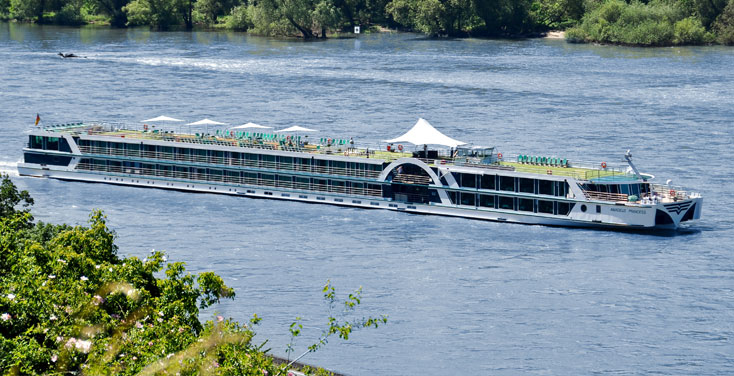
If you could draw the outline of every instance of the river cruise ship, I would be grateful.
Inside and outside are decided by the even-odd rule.
[[[640,173],[632,162],[630,152],[624,155],[625,165],[615,167],[602,162],[592,165],[583,165],[561,157],[526,154],[504,155],[493,147],[470,146],[443,135],[421,118],[410,131],[379,146],[368,147],[347,139],[307,137],[302,133],[248,131],[222,129],[201,133],[159,130],[145,125],[139,126],[94,122],[63,124],[32,128],[18,170],[21,175],[70,180],[245,196],[449,216],[514,223],[621,229],[675,229],[683,222],[701,218],[702,196],[670,185],[652,183],[653,176]]]

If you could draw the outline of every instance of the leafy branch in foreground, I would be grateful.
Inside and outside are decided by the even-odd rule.
[[[210,271],[194,275],[187,272],[183,262],[167,263],[163,253],[154,251],[146,258],[119,257],[115,243],[116,234],[106,226],[106,216],[99,211],[91,212],[88,227],[34,223],[29,209],[32,200],[26,191],[19,191],[5,175],[0,192],[0,281],[0,374],[11,375],[70,374],[93,375],[146,375],[169,374],[194,375],[268,375],[287,370],[281,365],[276,365],[262,345],[252,345],[253,329],[262,319],[255,314],[245,325],[221,317],[202,323],[199,318],[200,310],[235,296],[234,290],[224,284],[223,279]],[[321,344],[334,332],[346,339],[353,325],[330,317],[330,333],[322,337]],[[353,309],[359,302],[359,293],[348,298],[347,306]],[[321,375],[327,372],[318,369],[313,371]],[[335,296],[331,287],[331,304]],[[165,276],[155,277],[165,270]]]
[[[307,350],[290,362],[286,368],[299,360],[307,354],[318,350],[327,344],[329,338],[336,333],[340,339],[348,340],[351,333],[355,330],[372,327],[378,328],[380,324],[386,324],[388,320],[388,315],[382,315],[379,317],[370,317],[358,319],[345,319],[346,316],[354,312],[361,302],[362,287],[349,294],[342,305],[337,304],[336,290],[328,279],[322,291],[325,299],[329,306],[329,314],[326,327],[323,331],[317,342],[307,347]],[[290,325],[291,341],[287,346],[286,353],[290,354],[294,349],[293,345],[295,338],[299,336],[303,327],[300,322],[301,318],[297,317],[295,321]],[[341,306],[342,309],[335,314],[335,310],[337,306]]]

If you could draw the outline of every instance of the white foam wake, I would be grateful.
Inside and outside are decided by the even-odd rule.
[[[4,161],[0,161],[0,174],[6,174],[10,176],[19,176],[17,168],[18,162]]]

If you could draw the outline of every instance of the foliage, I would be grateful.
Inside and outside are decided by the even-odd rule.
[[[330,336],[336,334],[340,339],[348,340],[351,333],[355,330],[372,327],[377,328],[382,324],[387,323],[388,319],[386,315],[378,317],[372,317],[346,320],[345,316],[353,313],[361,301],[362,288],[361,287],[348,295],[339,312],[335,312],[337,305],[336,291],[329,280],[322,290],[325,300],[329,307],[329,316],[327,320],[327,325],[316,343],[310,345],[305,352],[291,362],[291,364],[311,352],[314,352],[326,345]],[[294,348],[293,344],[296,337],[300,335],[303,328],[300,317],[297,317],[295,321],[290,325],[291,341],[288,345],[286,351],[289,354],[293,352]]]
[[[20,191],[4,176],[0,199],[4,211],[0,217],[0,373],[29,375],[52,374],[94,374],[134,375],[180,374],[257,375],[282,373],[286,366],[275,364],[261,347],[252,344],[253,328],[261,319],[255,315],[246,325],[221,318],[203,323],[199,321],[199,312],[225,298],[234,298],[235,292],[223,283],[223,279],[210,271],[194,275],[186,272],[184,262],[167,263],[164,253],[153,251],[146,259],[118,257],[115,233],[107,227],[105,216],[98,210],[91,213],[88,227],[32,223],[27,206],[33,202],[26,191]],[[330,316],[328,331],[346,339],[353,327],[377,326],[377,319],[342,323]],[[349,297],[346,306],[352,309],[360,302],[358,293]],[[164,269],[165,277],[157,277]],[[331,303],[335,297],[331,288]],[[327,374],[322,369],[316,374]]]
[[[96,14],[103,13],[109,15],[111,18],[110,24],[114,27],[124,27],[127,23],[127,14],[123,9],[129,2],[129,0],[89,0],[89,5],[92,5]]]
[[[70,0],[55,14],[54,21],[56,24],[65,25],[76,26],[81,25],[85,23],[84,16],[82,10],[84,4],[84,0]]]
[[[30,215],[30,206],[34,204],[34,201],[26,190],[18,191],[17,187],[13,184],[8,175],[2,174],[0,176],[2,179],[2,183],[0,183],[0,218],[5,218],[17,214],[26,214]],[[22,206],[23,210],[18,210],[18,206]],[[33,220],[31,216],[29,220]]]
[[[234,0],[197,0],[194,5],[194,9],[203,16],[204,22],[209,25],[216,23],[218,17],[224,16],[232,11],[234,7],[238,5]]]
[[[239,5],[231,9],[230,15],[226,21],[226,25],[228,29],[239,31],[245,31],[253,27],[252,22],[250,18],[250,14],[247,7],[243,5]]]
[[[734,45],[734,0],[730,0],[729,2],[722,12],[717,18],[713,26],[716,33],[718,42],[723,44]]]
[[[588,41],[649,46],[658,46],[678,44],[699,44],[709,42],[713,37],[707,33],[700,20],[694,17],[688,17],[680,18],[686,14],[672,5],[662,2],[652,2],[645,4],[638,2],[626,3],[620,0],[609,0],[584,15],[582,23],[576,28],[567,31],[567,38],[572,41]]]
[[[10,0],[10,12],[13,18],[21,20],[32,20],[35,18],[37,22],[42,22],[45,0]]]
[[[539,28],[556,29],[564,29],[577,23],[582,18],[584,11],[583,0],[547,0],[543,1],[537,0],[532,2],[531,7],[531,14]]]

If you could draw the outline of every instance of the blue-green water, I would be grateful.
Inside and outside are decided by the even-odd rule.
[[[215,312],[244,321],[254,313],[265,318],[258,332],[275,354],[284,355],[289,325],[296,316],[304,317],[305,334],[296,344],[299,353],[319,335],[328,314],[319,290],[329,278],[341,293],[364,286],[364,314],[390,314],[388,326],[355,333],[347,343],[336,340],[302,360],[353,375],[526,374],[731,374],[734,364],[734,202],[731,195],[734,121],[734,48],[706,47],[645,49],[570,44],[557,40],[427,40],[412,34],[362,35],[358,38],[309,43],[253,37],[232,33],[197,33],[43,27],[1,23],[0,28],[0,170],[12,173],[37,112],[44,122],[68,122],[88,119],[133,122],[163,114],[192,121],[206,117],[236,125],[250,121],[279,128],[296,124],[320,130],[319,136],[342,136],[372,142],[399,135],[422,116],[450,136],[483,145],[496,145],[505,154],[559,155],[572,160],[619,162],[627,149],[632,149],[639,169],[704,194],[703,219],[677,233],[660,236],[505,224],[295,203],[15,177],[16,182],[36,198],[35,216],[43,221],[83,223],[92,208],[103,208],[119,236],[120,254],[144,256],[153,248],[168,250],[171,260],[186,261],[192,271],[215,270],[237,291],[237,299],[205,313],[205,319]],[[57,52],[75,53],[86,58],[61,60]]]

